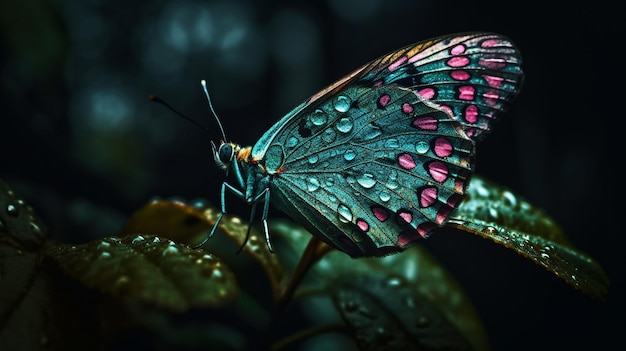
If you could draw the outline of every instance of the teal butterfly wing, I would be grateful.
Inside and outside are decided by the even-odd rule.
[[[496,34],[470,33],[438,38],[406,47],[370,62],[304,102],[267,131],[252,149],[252,161],[260,165],[270,178],[271,203],[300,223],[326,243],[355,257],[368,256],[382,256],[400,251],[445,223],[462,198],[472,173],[476,141],[489,129],[497,114],[505,109],[518,91],[522,77],[519,54],[509,40]],[[485,63],[491,60],[505,62],[504,67]],[[494,80],[501,82],[495,87]]]

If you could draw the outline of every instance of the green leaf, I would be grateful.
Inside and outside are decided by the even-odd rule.
[[[312,274],[304,287],[332,295],[337,309],[351,329],[353,336],[363,350],[412,349],[403,347],[414,346],[413,349],[436,350],[452,346],[462,349],[489,350],[487,336],[481,321],[471,302],[460,286],[435,259],[417,244],[403,253],[383,257],[353,259],[344,253],[333,249],[313,267]],[[292,222],[275,220],[271,228],[272,232],[281,238],[284,245],[280,252],[283,257],[287,249],[297,253],[302,252],[311,234]]]
[[[474,176],[467,190],[467,196],[448,222],[449,226],[486,238],[513,250],[545,268],[583,292],[600,299],[606,296],[610,282],[602,267],[592,258],[572,246],[560,227],[546,214],[509,190],[479,177]]]
[[[196,245],[202,242],[209,233],[215,222],[219,212],[216,208],[208,206],[200,207],[189,205],[181,202],[160,200],[151,202],[135,212],[126,223],[122,231],[125,235],[136,234],[144,234],[157,235],[169,238],[175,241]],[[284,270],[276,255],[269,251],[262,234],[257,227],[253,226],[250,232],[250,237],[245,241],[249,223],[236,216],[224,215],[214,236],[202,247],[213,252],[218,252],[222,254],[226,254],[221,246],[221,241],[219,237],[226,236],[235,242],[237,247],[249,255],[262,267],[269,279],[275,298],[279,293],[281,283],[284,277]],[[229,245],[227,250],[233,249]]]
[[[222,307],[230,304],[238,297],[239,290],[235,277],[226,265],[218,258],[203,251],[154,236],[138,236],[121,238],[111,237],[81,245],[62,245],[50,248],[47,253],[56,260],[64,271],[84,285],[114,296],[136,299],[175,311],[184,311],[193,307]]]
[[[95,330],[90,329],[89,318],[83,314],[84,306],[76,301],[72,301],[66,286],[63,293],[59,293],[58,281],[53,280],[46,269],[44,257],[41,252],[48,238],[44,225],[31,207],[22,199],[4,181],[0,180],[0,255],[0,350],[22,350],[47,349],[82,350],[95,348]]]
[[[360,350],[473,350],[469,342],[449,319],[440,310],[441,306],[436,304],[426,296],[421,294],[410,284],[399,278],[388,279],[381,276],[361,274],[345,276],[335,282],[332,287],[334,300],[343,318],[348,325]]]

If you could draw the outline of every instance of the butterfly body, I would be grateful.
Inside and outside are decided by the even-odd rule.
[[[262,220],[268,244],[267,216],[270,202],[328,244],[354,257],[387,255],[400,251],[444,224],[461,200],[474,168],[475,145],[491,127],[493,120],[518,92],[522,77],[519,54],[507,38],[490,33],[468,33],[434,39],[406,47],[368,63],[309,99],[285,116],[266,132],[251,149],[224,142],[213,148],[215,159],[223,168],[232,168],[239,186],[224,183],[222,187],[222,212],[226,212],[225,195],[228,190],[252,204],[252,216],[258,204],[263,204]]]

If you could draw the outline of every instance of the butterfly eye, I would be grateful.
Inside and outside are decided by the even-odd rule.
[[[233,148],[229,143],[224,143],[220,145],[218,152],[218,156],[220,161],[224,163],[230,163],[233,157]]]

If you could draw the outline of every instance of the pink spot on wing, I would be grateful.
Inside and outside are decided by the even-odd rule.
[[[504,79],[503,77],[492,76],[488,75],[484,75],[483,77],[488,84],[490,86],[494,88],[500,88]]]
[[[416,227],[416,229],[420,236],[425,237],[430,233],[438,227],[433,223],[431,222],[425,222]]]
[[[487,104],[492,105],[492,106],[497,104],[499,99],[499,95],[497,90],[489,90],[483,94],[484,99]]]
[[[403,248],[415,241],[420,239],[422,237],[421,235],[417,230],[413,229],[409,229],[409,230],[402,231],[399,235],[398,233],[397,241],[397,245]]]
[[[395,70],[401,65],[407,61],[407,56],[402,56],[388,67],[389,71],[393,71]]]
[[[378,100],[378,104],[380,107],[384,107],[388,104],[391,99],[391,98],[389,94],[383,94]]]
[[[451,155],[453,151],[453,147],[449,140],[443,137],[439,137],[435,139],[434,146],[434,151],[436,155],[443,158],[443,157],[447,157]]]
[[[379,80],[380,81],[376,81],[373,85],[375,87],[379,87],[383,85],[383,81]]]
[[[479,65],[490,69],[499,70],[505,67],[506,66],[506,62],[504,59],[500,58],[480,58],[478,62]]]
[[[452,209],[450,207],[446,206],[442,206],[439,210],[436,215],[435,220],[438,224],[441,224],[450,216],[451,212]]]
[[[476,123],[478,118],[477,119],[478,113],[478,108],[476,105],[470,104],[465,108],[464,115],[465,120],[470,123]]]
[[[405,210],[401,210],[398,214],[399,217],[405,222],[410,224],[412,222],[413,218],[413,217],[412,213]]]
[[[408,103],[404,103],[402,106],[402,111],[406,114],[410,114],[414,110],[412,105]]]
[[[487,40],[486,40],[481,43],[481,47],[485,48],[498,46],[499,45],[499,41],[495,39],[489,39]]]
[[[465,57],[452,57],[447,61],[447,65],[451,67],[462,67],[467,66],[470,62],[469,58]]]
[[[460,44],[458,45],[457,45],[450,50],[450,53],[453,55],[457,55],[461,54],[465,52],[466,48],[464,45]]]
[[[438,161],[433,161],[429,163],[428,162],[427,168],[428,172],[432,178],[436,181],[440,183],[444,182],[448,177],[449,172],[447,167],[444,162]]]
[[[476,130],[474,128],[470,128],[466,130],[466,133],[468,137],[472,137],[476,135]]]
[[[422,98],[427,99],[432,99],[435,95],[435,90],[432,88],[425,88],[419,91],[418,92],[418,93]]]
[[[425,187],[421,188],[418,195],[419,195],[419,202],[421,207],[424,208],[430,207],[432,204],[436,202],[438,193],[438,189],[435,187],[429,186],[431,187]]]
[[[379,221],[383,222],[387,220],[389,216],[389,214],[386,209],[385,209],[381,207],[375,206],[371,208],[373,214]]]
[[[361,219],[357,219],[356,224],[363,232],[367,232],[369,229],[369,225],[365,220]]]
[[[437,130],[438,126],[438,121],[436,118],[429,116],[422,116],[424,117],[419,117],[413,120],[412,125],[420,129],[432,131]]]
[[[462,81],[468,80],[470,78],[470,74],[468,72],[460,70],[455,70],[450,73],[450,75],[453,79],[457,80]]]
[[[472,86],[461,86],[458,88],[459,94],[459,99],[464,100],[470,101],[474,99],[475,88]]]
[[[402,153],[398,158],[398,162],[400,166],[404,168],[409,170],[414,168],[417,166],[416,165],[415,161],[411,155],[407,153]]]

